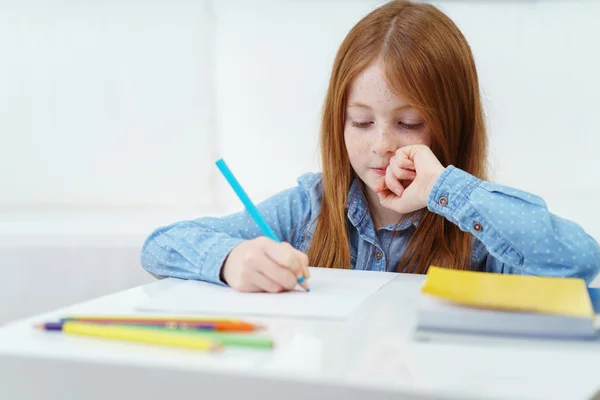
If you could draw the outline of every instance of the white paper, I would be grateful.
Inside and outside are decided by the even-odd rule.
[[[309,280],[310,292],[306,292],[299,288],[293,291],[273,294],[265,293],[239,293],[230,288],[197,281],[186,281],[153,297],[138,306],[138,310],[159,312],[217,314],[226,316],[233,315],[245,315],[337,319],[344,319],[350,316],[360,304],[384,285],[397,276],[393,273],[317,268],[310,268],[311,276]]]

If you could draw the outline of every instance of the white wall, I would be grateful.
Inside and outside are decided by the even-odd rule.
[[[211,204],[206,196],[209,186],[207,175],[214,152],[214,96],[212,79],[214,22],[208,1],[156,1],[90,2],[24,0],[17,2],[0,2],[0,9],[0,130],[3,144],[0,150],[0,205],[122,206]]]
[[[127,267],[138,271],[139,246],[152,228],[175,220],[241,209],[240,203],[213,165],[222,155],[256,202],[295,183],[296,176],[319,169],[317,143],[320,112],[334,55],[345,34],[360,18],[382,1],[201,0],[90,2],[20,0],[0,4],[0,103],[0,271],[20,283],[7,290],[8,280],[1,281],[0,293],[12,293],[13,298],[38,293],[40,298],[10,316],[42,311],[143,282],[148,276],[115,272]],[[600,144],[600,134],[596,118],[600,91],[599,2],[545,1],[438,1],[438,5],[455,20],[471,44],[478,66],[490,130],[492,175],[495,181],[543,195],[553,212],[575,220],[600,241],[600,215],[595,204],[600,195],[600,175],[595,161]],[[65,295],[52,297],[49,284],[63,287]]]
[[[600,129],[595,121],[600,87],[600,48],[597,41],[600,36],[600,28],[596,22],[600,14],[600,2],[569,2],[483,3],[442,3],[441,7],[455,20],[470,42],[476,58],[486,102],[492,145],[492,159],[495,178],[499,181],[535,191],[589,193],[591,185],[596,190],[600,188],[600,181],[595,163],[600,142]]]

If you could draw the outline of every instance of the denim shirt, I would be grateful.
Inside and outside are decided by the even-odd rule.
[[[427,200],[427,209],[444,217],[473,235],[472,267],[476,270],[500,273],[582,278],[589,284],[600,271],[600,245],[578,225],[550,213],[542,199],[532,194],[481,180],[450,165],[436,181]],[[154,275],[206,281],[221,284],[220,270],[229,252],[242,241],[262,236],[261,231],[247,212],[241,212],[220,218],[208,217],[179,222],[155,230],[144,243],[141,255],[142,266]],[[396,272],[402,254],[418,223],[418,212],[413,218],[375,230],[368,207],[357,177],[348,191],[347,214],[352,269]],[[305,174],[298,179],[298,186],[276,194],[257,206],[277,236],[299,250],[306,252],[311,240],[323,190],[321,174]]]

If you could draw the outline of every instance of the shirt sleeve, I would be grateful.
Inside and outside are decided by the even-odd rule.
[[[600,245],[577,224],[557,216],[549,212],[545,202],[538,196],[515,189],[481,180],[453,166],[449,166],[436,181],[428,197],[427,206],[429,210],[445,217],[463,230],[473,234],[488,252],[484,269],[491,272],[561,277],[575,277],[582,278],[589,284],[600,271]],[[482,250],[475,248],[475,252]]]
[[[141,251],[141,265],[154,276],[201,280],[224,285],[220,277],[221,268],[230,251],[243,241],[256,238],[263,234],[246,210],[223,217],[206,217],[193,220],[177,222],[155,230],[146,240]],[[279,239],[288,242],[297,248],[302,241],[306,223],[310,219],[312,199],[310,193],[318,179],[317,174],[307,174],[299,179],[299,185],[275,195],[257,205],[260,212]]]

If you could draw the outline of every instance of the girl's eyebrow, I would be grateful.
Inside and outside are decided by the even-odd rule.
[[[353,103],[352,103],[347,107],[354,107],[365,108],[370,110],[372,108],[367,105],[357,102]]]
[[[350,103],[348,106],[348,108],[355,107],[361,108],[365,108],[369,110],[373,109],[369,106],[359,102],[353,102],[355,103]],[[394,111],[398,111],[399,110],[408,108],[412,108],[409,104],[405,104],[395,108]]]

